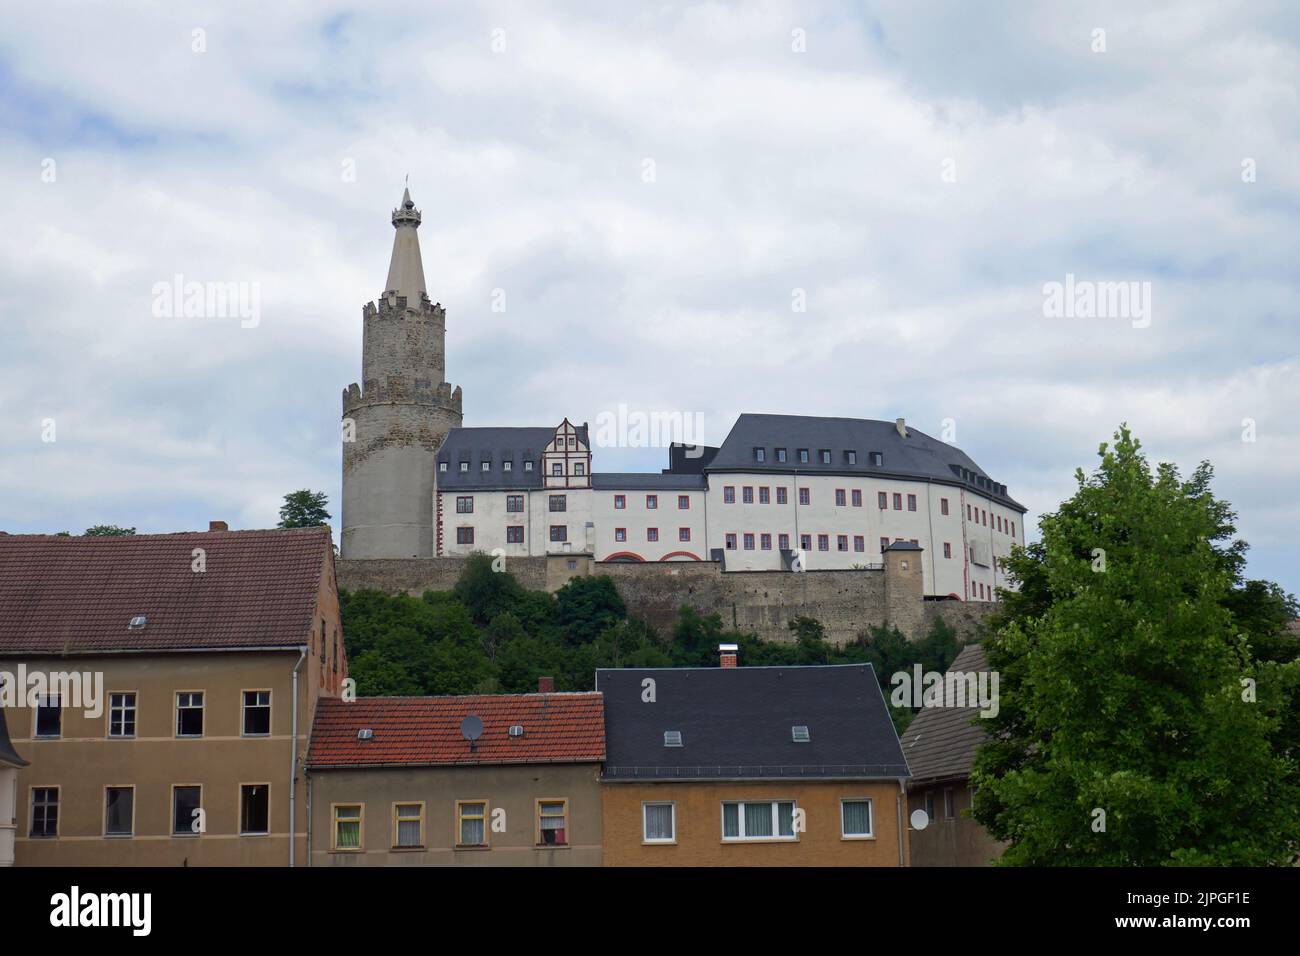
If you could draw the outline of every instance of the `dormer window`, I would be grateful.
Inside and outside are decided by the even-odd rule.
[[[820,459],[822,464],[827,465],[831,464],[831,451],[828,449],[822,449],[820,452]]]
[[[444,474],[447,470],[448,464],[446,461],[440,461],[439,464],[439,471]]]
[[[857,458],[856,451],[852,450],[845,451],[846,464],[853,466],[857,465]]]
[[[800,464],[808,464],[810,459],[808,449],[798,449],[798,460]]]
[[[526,460],[524,463],[524,472],[531,472],[533,469],[533,462],[530,460]]]
[[[511,460],[505,460],[502,464],[503,471],[508,473],[512,471],[512,464],[513,464]]]
[[[483,460],[481,463],[481,471],[485,473],[489,472],[491,468],[491,464],[490,460]]]
[[[128,628],[132,630],[139,630],[145,628],[147,621],[147,616],[139,615],[131,618],[128,624]]]
[[[883,453],[877,451],[869,452],[871,465],[878,467],[883,467]]]
[[[776,456],[777,463],[787,463],[787,450],[784,448],[775,448]]]
[[[757,447],[754,450],[754,459],[757,463],[761,463],[765,462],[766,453],[765,448]]]
[[[469,469],[469,461],[462,461],[459,463],[460,467],[459,469],[461,473],[468,473]]]

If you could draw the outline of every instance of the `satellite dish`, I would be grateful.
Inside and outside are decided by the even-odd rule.
[[[460,729],[463,737],[472,743],[482,736],[484,728],[482,720],[477,716],[469,715],[462,720]]]
[[[927,812],[923,809],[914,810],[909,818],[913,829],[920,831],[926,829],[929,823],[929,818]]]

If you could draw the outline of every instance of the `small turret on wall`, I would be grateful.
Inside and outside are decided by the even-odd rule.
[[[462,425],[462,392],[445,381],[445,310],[427,296],[417,231],[421,217],[407,191],[391,219],[396,231],[386,289],[377,303],[368,303],[362,308],[363,332],[362,383],[343,390],[343,491],[341,556],[347,558],[405,558],[433,556],[433,500],[436,452],[450,429]]]

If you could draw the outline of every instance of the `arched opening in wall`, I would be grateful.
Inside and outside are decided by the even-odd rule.
[[[603,560],[606,562],[629,563],[644,563],[645,559],[641,556],[632,552],[617,552],[608,556]]]
[[[674,561],[702,561],[700,557],[689,551],[674,551],[663,556],[660,560],[661,562]]]

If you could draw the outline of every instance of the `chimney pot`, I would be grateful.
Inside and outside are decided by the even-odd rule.
[[[211,520],[209,524],[209,532],[224,531],[228,531],[229,529],[227,522],[219,520]]]
[[[738,665],[738,644],[719,644],[720,662],[721,668],[736,668]]]
[[[540,676],[538,679],[538,693],[554,693],[554,678],[551,676]]]

